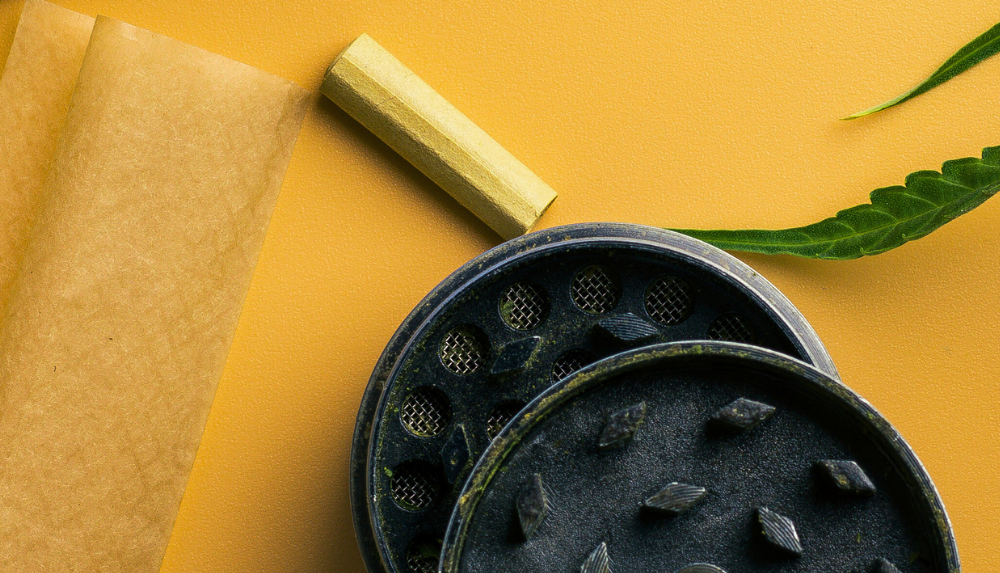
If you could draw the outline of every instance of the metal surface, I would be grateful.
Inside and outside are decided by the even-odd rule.
[[[708,245],[668,231],[632,225],[592,224],[549,229],[510,241],[468,263],[431,292],[401,325],[377,364],[361,403],[352,452],[351,489],[356,532],[368,570],[374,573],[410,573],[418,570],[408,564],[411,546],[419,539],[440,540],[458,487],[473,462],[508,418],[545,388],[593,360],[645,344],[679,340],[720,339],[750,341],[802,359],[835,376],[832,362],[808,323],[774,287],[736,259]],[[423,387],[442,391],[452,415],[443,429],[413,431],[413,405],[406,401]],[[435,495],[420,509],[393,496],[394,475],[400,467],[410,468],[420,461]]]
[[[902,437],[878,412],[839,381],[806,364],[771,351],[735,343],[686,342],[645,347],[595,363],[539,395],[495,439],[475,467],[454,508],[444,542],[441,565],[442,573],[494,573],[498,571],[574,572],[588,569],[621,571],[723,571],[737,573],[761,571],[955,573],[961,568],[946,512],[928,475]],[[530,516],[530,535],[525,534],[524,515]]]

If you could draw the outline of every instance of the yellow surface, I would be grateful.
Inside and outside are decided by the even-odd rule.
[[[959,47],[997,22],[992,3],[943,0],[630,1],[595,3],[443,3],[439,1],[233,0],[207,2],[58,0],[61,5],[92,15],[105,14],[223,54],[316,89],[332,57],[361,32],[369,33],[561,194],[538,227],[585,221],[620,221],[683,227],[787,226],[808,223],[865,200],[874,187],[900,183],[909,171],[939,167],[942,160],[979,154],[980,147],[1000,144],[999,57],[904,105],[866,120],[839,123],[836,118],[885,100],[914,85]],[[500,238],[333,105],[317,100],[298,141],[163,566],[162,572],[361,572],[347,498],[350,437],[361,392],[380,351],[402,318],[430,288],[462,263],[498,243]],[[994,570],[1000,526],[1000,352],[997,348],[1000,317],[1000,198],[925,238],[878,257],[845,262],[743,257],[789,297],[817,329],[847,383],[866,397],[898,427],[928,467],[950,512],[966,571]],[[22,2],[0,0],[0,53],[7,54]]]

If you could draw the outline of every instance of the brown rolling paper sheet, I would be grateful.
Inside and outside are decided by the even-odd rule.
[[[304,90],[258,70],[120,22],[98,17],[29,240],[0,332],[0,571],[158,571],[307,101]]]
[[[39,0],[26,0],[0,84],[0,210],[0,312],[1,316],[25,248],[28,235],[36,214],[41,193],[57,143],[59,132],[65,120],[73,91],[94,23],[94,18]]]

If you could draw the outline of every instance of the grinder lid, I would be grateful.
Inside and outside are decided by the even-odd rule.
[[[498,571],[532,571],[602,573],[635,571],[744,573],[761,571],[950,573],[959,571],[959,560],[947,515],[931,481],[911,449],[886,419],[846,386],[815,368],[772,351],[735,343],[685,342],[641,348],[593,364],[542,393],[515,418],[487,449],[462,489],[445,537],[440,565],[442,573],[494,573]]]

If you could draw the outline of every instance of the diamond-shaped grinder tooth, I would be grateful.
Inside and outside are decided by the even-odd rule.
[[[757,511],[757,517],[763,537],[769,544],[794,556],[801,556],[803,551],[801,543],[793,521],[788,518],[761,506]]]
[[[741,432],[749,430],[755,427],[772,416],[776,410],[773,406],[741,397],[720,409],[712,417],[713,421],[732,430]]]
[[[887,560],[883,558],[878,558],[874,563],[871,569],[871,573],[901,573],[897,567]]]
[[[516,500],[516,508],[522,533],[526,541],[535,533],[544,520],[548,513],[548,501],[540,474],[534,474],[523,487]]]
[[[644,420],[647,407],[646,402],[640,402],[615,413],[611,416],[601,432],[598,443],[599,449],[609,449],[619,447],[630,441]]]
[[[581,573],[610,573],[610,559],[607,550],[606,542],[601,542],[595,550],[589,555],[580,568]]]
[[[623,313],[625,314],[608,317],[600,321],[592,328],[596,337],[610,343],[619,348],[631,347],[649,343],[660,334],[658,329],[648,322],[631,313]]]
[[[471,459],[470,450],[467,436],[465,432],[464,425],[458,424],[453,431],[442,447],[441,454],[445,476],[449,483],[455,483],[467,467]]]
[[[672,482],[642,503],[642,507],[672,515],[677,515],[688,510],[706,495],[706,489],[701,487],[677,482]]]
[[[842,493],[857,496],[866,496],[874,494],[876,490],[874,485],[863,470],[856,462],[848,460],[818,460],[816,465],[820,473],[828,483]]]
[[[674,573],[726,573],[724,570],[714,565],[701,563],[695,563],[682,568]]]
[[[524,370],[534,355],[540,341],[540,337],[529,337],[523,339],[508,343],[500,350],[498,356],[491,369],[491,374],[496,375],[503,375],[516,373]]]

